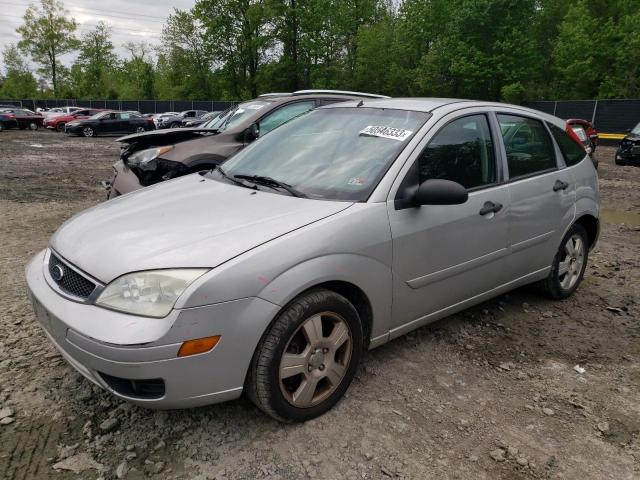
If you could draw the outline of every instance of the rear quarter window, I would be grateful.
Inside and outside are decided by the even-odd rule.
[[[566,166],[571,166],[575,165],[585,158],[586,152],[581,144],[580,145],[574,140],[562,129],[554,125],[547,123],[548,126],[565,160]]]

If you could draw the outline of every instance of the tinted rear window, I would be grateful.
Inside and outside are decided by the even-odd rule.
[[[566,166],[571,166],[576,164],[586,157],[586,153],[583,147],[574,140],[562,129],[554,125],[548,123],[549,128],[565,160]]]

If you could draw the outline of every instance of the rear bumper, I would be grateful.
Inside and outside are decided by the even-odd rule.
[[[249,298],[205,306],[174,311],[164,319],[152,319],[112,312],[92,305],[76,303],[60,296],[47,283],[43,266],[44,255],[41,251],[28,265],[26,271],[29,293],[38,322],[50,340],[70,365],[93,383],[121,398],[144,407],[162,409],[185,408],[231,400],[241,395],[245,377],[255,348],[260,337],[279,307],[262,299]],[[186,357],[177,357],[177,353],[183,341],[221,334],[220,342],[209,352]],[[123,344],[104,341],[91,336],[92,330],[104,337],[97,326],[106,322],[111,322],[112,338],[126,336],[129,328],[132,332],[130,341]],[[162,385],[162,390],[151,395],[131,390],[131,385],[149,385],[151,381]],[[155,340],[139,343],[139,338],[159,337]],[[146,324],[151,333],[139,330]],[[73,326],[82,326],[82,332]]]

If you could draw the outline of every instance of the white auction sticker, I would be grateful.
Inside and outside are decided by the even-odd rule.
[[[409,137],[413,132],[408,130],[390,127],[380,126],[368,126],[358,133],[362,135],[379,137],[403,141]]]

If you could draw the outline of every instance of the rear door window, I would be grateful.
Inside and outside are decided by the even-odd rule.
[[[419,158],[418,163],[420,184],[429,179],[444,179],[454,181],[459,183],[468,189],[476,188],[496,183],[496,165],[494,147],[486,115],[480,114],[463,117],[450,122],[434,136]]]
[[[567,132],[554,125],[547,123],[548,126],[563,156],[567,166],[572,166],[578,163],[586,157],[586,152],[582,145],[578,144],[576,140],[572,139]],[[581,127],[580,129],[584,134],[584,131]]]
[[[531,175],[557,168],[555,154],[552,142],[542,122],[534,119],[514,115],[498,114],[498,118],[505,146],[509,173],[509,177],[513,178]]]

